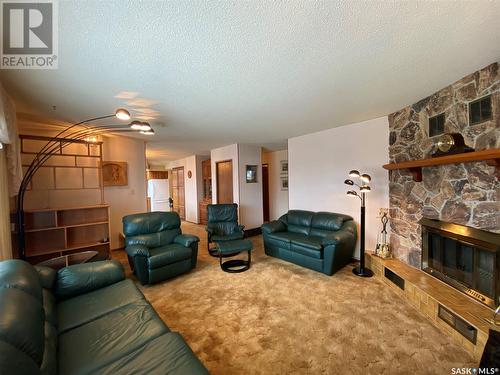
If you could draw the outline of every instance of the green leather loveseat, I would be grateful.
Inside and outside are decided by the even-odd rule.
[[[357,229],[352,217],[342,214],[326,212],[314,212],[299,210],[291,210],[286,214],[282,216],[277,220],[267,223],[262,226],[265,254],[275,257],[330,275],[351,262],[353,255],[357,238]]]
[[[111,374],[115,375],[142,374],[146,375],[165,374],[209,374],[179,334],[171,331],[163,322],[132,281],[125,278],[123,267],[117,261],[106,261],[74,265],[57,271],[44,267],[35,267],[21,260],[0,261],[0,375],[22,375],[41,374],[48,375]]]

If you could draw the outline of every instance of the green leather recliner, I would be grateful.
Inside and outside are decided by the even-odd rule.
[[[217,255],[215,250],[210,249],[210,244],[213,242],[218,242],[236,240],[244,238],[244,226],[238,224],[238,205],[233,203],[234,204],[209,204],[207,207],[207,215],[208,217],[206,229],[208,238],[207,241],[208,250],[211,255]]]
[[[0,261],[0,374],[11,375],[118,375],[209,374],[206,369],[193,353],[180,334],[170,331],[133,282],[125,277],[122,265],[116,261],[105,261],[73,265],[56,271],[46,267],[35,267],[21,260]]]
[[[175,212],[151,212],[131,215],[123,217],[123,230],[125,237],[125,247],[132,270],[142,284],[151,284],[165,280],[190,271],[196,267],[199,237],[182,234],[179,215]]]
[[[357,238],[357,227],[351,216],[342,214],[326,212],[314,212],[298,210],[291,210],[282,216],[278,220],[267,223],[262,226],[265,252],[267,255],[283,259],[288,261],[326,274],[331,275],[352,261]]]

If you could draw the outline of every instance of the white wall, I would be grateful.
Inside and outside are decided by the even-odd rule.
[[[238,157],[239,159],[238,150],[238,144],[231,144],[233,145],[226,146],[211,150],[211,163],[212,185],[212,201],[215,205],[217,202],[217,192],[216,169],[216,162],[223,161],[232,160],[233,172],[233,202],[239,204],[240,200],[239,189],[239,176]]]
[[[262,184],[262,161],[261,163],[262,150],[260,146],[240,144],[238,145],[239,167],[239,192],[240,196],[239,203],[240,224],[245,225],[245,230],[259,228],[263,223],[263,207]],[[246,165],[257,165],[257,183],[246,183]]]
[[[128,185],[124,186],[104,187],[105,202],[110,204],[110,223],[111,231],[110,235],[111,245],[111,249],[116,249],[123,246],[120,240],[120,234],[122,231],[122,217],[129,214],[147,212],[146,195],[146,170],[145,147],[144,141],[125,137],[114,136],[104,137],[103,150],[103,161],[124,161],[128,163]]]
[[[269,206],[270,220],[275,220],[288,211],[289,203],[288,190],[284,191],[281,190],[281,160],[288,160],[288,150],[279,150],[281,151],[268,152],[264,152],[262,156],[263,157],[262,164],[268,164],[269,182]]]
[[[290,209],[302,209],[314,211],[330,211],[351,215],[359,224],[360,208],[360,202],[358,198],[345,196],[348,186],[343,183],[351,169],[356,169],[363,173],[369,173],[372,177],[372,191],[367,195],[366,238],[366,250],[374,250],[379,229],[378,209],[389,205],[388,190],[388,172],[381,167],[388,162],[388,143],[389,133],[387,116],[375,119],[288,139],[289,168],[289,201]],[[359,240],[356,251],[356,257],[359,257]]]

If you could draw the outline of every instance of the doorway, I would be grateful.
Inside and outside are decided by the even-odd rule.
[[[262,182],[263,204],[263,221],[265,222],[269,222],[270,218],[269,194],[269,165],[267,164],[263,164],[262,167]]]
[[[184,167],[176,167],[178,168],[173,168],[171,173],[172,187],[173,211],[177,212],[182,220],[185,220],[185,198],[184,175]]]
[[[233,171],[232,160],[227,160],[225,161],[221,161],[216,163],[217,204],[233,203]]]

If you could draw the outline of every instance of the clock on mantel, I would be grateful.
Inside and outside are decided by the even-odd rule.
[[[382,167],[385,169],[390,170],[408,169],[412,174],[414,181],[418,182],[422,181],[422,168],[439,165],[454,164],[481,161],[485,161],[491,165],[496,166],[497,170],[497,174],[500,170],[500,149],[491,149],[478,151],[464,152],[455,154],[433,157],[425,159],[386,164]]]
[[[472,152],[474,151],[474,149],[466,145],[464,139],[462,135],[458,133],[445,133],[438,138],[436,145],[437,150],[432,154],[432,157],[436,157],[448,155],[452,155],[461,153]]]

